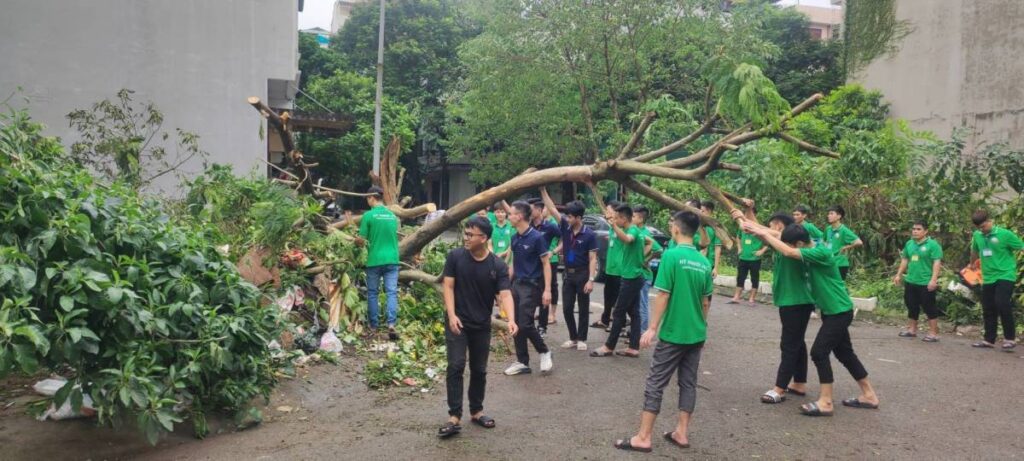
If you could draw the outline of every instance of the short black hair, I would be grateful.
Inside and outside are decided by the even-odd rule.
[[[689,211],[679,211],[673,215],[673,221],[679,229],[682,234],[686,236],[694,236],[700,225],[700,218],[696,213]]]
[[[833,205],[826,210],[828,211],[837,213],[841,218],[845,218],[845,210],[842,206],[838,205]]]
[[[490,239],[492,235],[492,227],[488,219],[478,216],[474,216],[468,220],[465,225],[465,228],[474,228],[480,231],[486,237]]]
[[[582,202],[577,200],[571,202],[566,205],[565,210],[565,214],[576,217],[580,217],[584,216],[586,209]]]
[[[531,215],[531,206],[527,201],[518,200],[511,204],[513,211],[517,211],[526,218],[529,218]]]
[[[621,203],[614,209],[616,213],[624,215],[628,219],[632,219],[633,211],[631,207],[627,204]]]
[[[790,224],[781,232],[781,240],[785,243],[792,245],[798,242],[810,243],[810,237],[808,232],[802,225]]]
[[[375,197],[380,198],[382,197],[384,192],[382,188],[377,186],[371,186],[367,191],[366,193],[370,195]]]
[[[637,205],[632,208],[633,214],[642,214],[642,219],[646,221],[650,214],[649,209],[642,205]]]
[[[496,212],[500,210],[505,212],[505,208],[500,203],[496,203],[490,207],[491,212]]]
[[[532,199],[528,199],[528,203],[529,203],[531,207],[544,208],[545,208],[545,204],[544,204],[542,199],[538,198],[530,198]]]
[[[610,207],[614,210],[616,209],[624,203],[617,201],[612,200],[614,201],[609,201],[606,203],[606,207]]]
[[[972,222],[975,226],[979,226],[990,219],[988,211],[982,209],[978,209],[973,213],[971,218]]]
[[[706,208],[712,211],[714,211],[716,206],[714,202],[710,200],[706,200],[700,203],[702,208]]]
[[[701,206],[701,202],[699,199],[695,198],[690,198],[692,199],[689,199],[685,202],[688,206],[699,209]]]
[[[920,225],[923,229],[928,230],[928,224],[926,220],[922,219],[916,219],[912,221],[912,227],[918,225]]]
[[[795,221],[791,214],[783,212],[777,212],[769,218],[767,222],[770,223],[774,221],[780,222],[784,228],[795,223]],[[798,209],[794,211],[799,211]]]
[[[795,212],[799,212],[805,215],[809,216],[811,213],[811,211],[807,206],[803,205],[798,205],[792,210]]]

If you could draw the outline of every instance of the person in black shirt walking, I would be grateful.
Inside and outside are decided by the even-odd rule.
[[[463,394],[463,377],[468,353],[470,368],[469,398],[472,423],[491,429],[496,425],[494,419],[483,414],[483,405],[491,334],[490,315],[495,297],[499,299],[501,307],[507,315],[509,332],[514,336],[518,330],[515,319],[507,265],[489,250],[492,227],[486,218],[473,217],[466,223],[464,233],[464,248],[455,249],[448,253],[443,272],[443,297],[446,309],[447,321],[445,331],[448,363],[447,372],[447,397],[450,417],[448,422],[438,430],[438,437],[446,438],[459,433],[461,429]]]

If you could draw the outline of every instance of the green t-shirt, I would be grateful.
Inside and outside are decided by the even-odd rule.
[[[843,224],[836,228],[829,226],[826,230],[824,237],[825,246],[832,250],[838,267],[849,267],[850,263],[846,254],[839,251],[842,247],[853,243],[859,238],[853,231]]]
[[[1011,231],[1001,227],[994,226],[989,234],[984,235],[979,231],[974,232],[971,245],[972,251],[980,256],[983,284],[990,284],[1000,280],[1016,282],[1018,271],[1014,252],[1024,249],[1024,244],[1020,238]]]
[[[823,232],[812,223],[805,220],[802,224],[805,229],[808,233],[812,241],[816,243],[820,243],[823,238]]]
[[[843,313],[852,309],[853,305],[840,274],[837,263],[837,259],[830,249],[822,245],[800,249],[803,266],[807,274],[810,290],[815,303],[824,315],[833,315]]]
[[[772,294],[774,306],[781,307],[814,304],[803,263],[799,260],[786,257],[779,253],[775,253],[772,286]]]
[[[617,276],[621,276],[622,256],[623,245],[618,239],[613,229],[609,227],[608,236],[608,245],[605,262],[605,273],[608,275]]]
[[[670,294],[668,304],[662,318],[659,330],[659,340],[669,343],[682,345],[697,344],[706,340],[706,321],[703,311],[703,303],[707,296],[712,294],[713,285],[710,262],[691,244],[680,244],[664,252],[654,287]]]
[[[757,261],[761,259],[761,256],[754,254],[763,247],[763,243],[760,239],[753,235],[745,232],[740,232],[740,241],[741,251],[738,258],[743,261]]]
[[[617,244],[622,246],[621,255],[620,277],[627,279],[635,279],[644,275],[644,256],[643,252],[644,244],[644,237],[643,232],[636,225],[630,225],[624,232],[628,235],[633,237],[633,242],[629,243],[620,240]]]
[[[554,251],[558,246],[560,241],[560,237],[556,237],[552,238],[551,244],[549,245],[550,257],[550,263],[558,263],[559,261],[558,253]],[[548,219],[549,222],[558,228],[559,224],[553,217]]]
[[[492,251],[496,253],[503,253],[509,250],[511,246],[511,238],[514,232],[513,228],[507,219],[502,227],[495,220],[492,224],[492,235],[491,239],[492,243]]]
[[[362,215],[359,234],[369,242],[368,254],[366,266],[371,267],[399,264],[398,239],[397,233],[399,221],[395,215],[383,205],[377,205]]]
[[[652,237],[649,231],[646,227],[640,229],[645,239],[650,239],[651,243],[651,251],[649,256],[645,256],[644,261],[644,279],[648,281],[653,281],[653,273],[650,268],[649,261],[654,255],[663,251],[663,248],[657,240]],[[670,241],[670,244],[675,242]]]
[[[916,285],[927,285],[931,280],[933,269],[933,265],[935,261],[941,261],[943,254],[943,250],[939,243],[928,237],[921,244],[912,239],[908,240],[901,254],[901,258],[908,260],[908,268],[904,282]]]
[[[705,226],[709,240],[709,244],[707,248],[707,257],[714,268],[714,266],[716,251],[720,250],[717,247],[721,246],[721,240],[717,237],[714,229],[710,227]],[[694,236],[694,246],[699,248],[701,243],[701,235],[699,231]]]

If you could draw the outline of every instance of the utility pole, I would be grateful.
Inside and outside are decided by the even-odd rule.
[[[385,0],[380,0],[379,25],[378,56],[376,68],[377,72],[376,83],[375,115],[374,126],[373,165],[373,171],[375,175],[380,175],[380,159],[382,104],[383,59],[384,47],[385,7]]]

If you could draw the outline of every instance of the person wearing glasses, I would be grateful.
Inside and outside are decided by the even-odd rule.
[[[1018,274],[1018,268],[1016,260],[1016,253],[1024,248],[1021,238],[1008,229],[994,225],[987,211],[979,209],[972,214],[972,221],[977,229],[973,234],[971,244],[971,263],[980,262],[982,273],[982,308],[984,327],[984,340],[974,343],[973,347],[984,348],[993,348],[996,340],[998,321],[1002,322],[1004,340],[1000,348],[1006,352],[1011,352],[1016,348],[1015,335],[1015,322],[1013,310],[1013,293]]]
[[[443,272],[443,297],[447,318],[445,333],[447,352],[447,398],[450,420],[438,430],[438,437],[446,438],[459,433],[461,429],[463,394],[463,377],[468,355],[470,368],[469,397],[471,422],[485,428],[495,428],[495,420],[483,413],[487,369],[491,336],[490,313],[494,300],[498,299],[509,320],[508,325],[510,334],[516,336],[518,329],[513,314],[514,309],[508,274],[508,268],[504,261],[491,251],[489,242],[493,231],[486,217],[473,217],[466,223],[463,235],[463,248],[452,249],[447,256]]]

